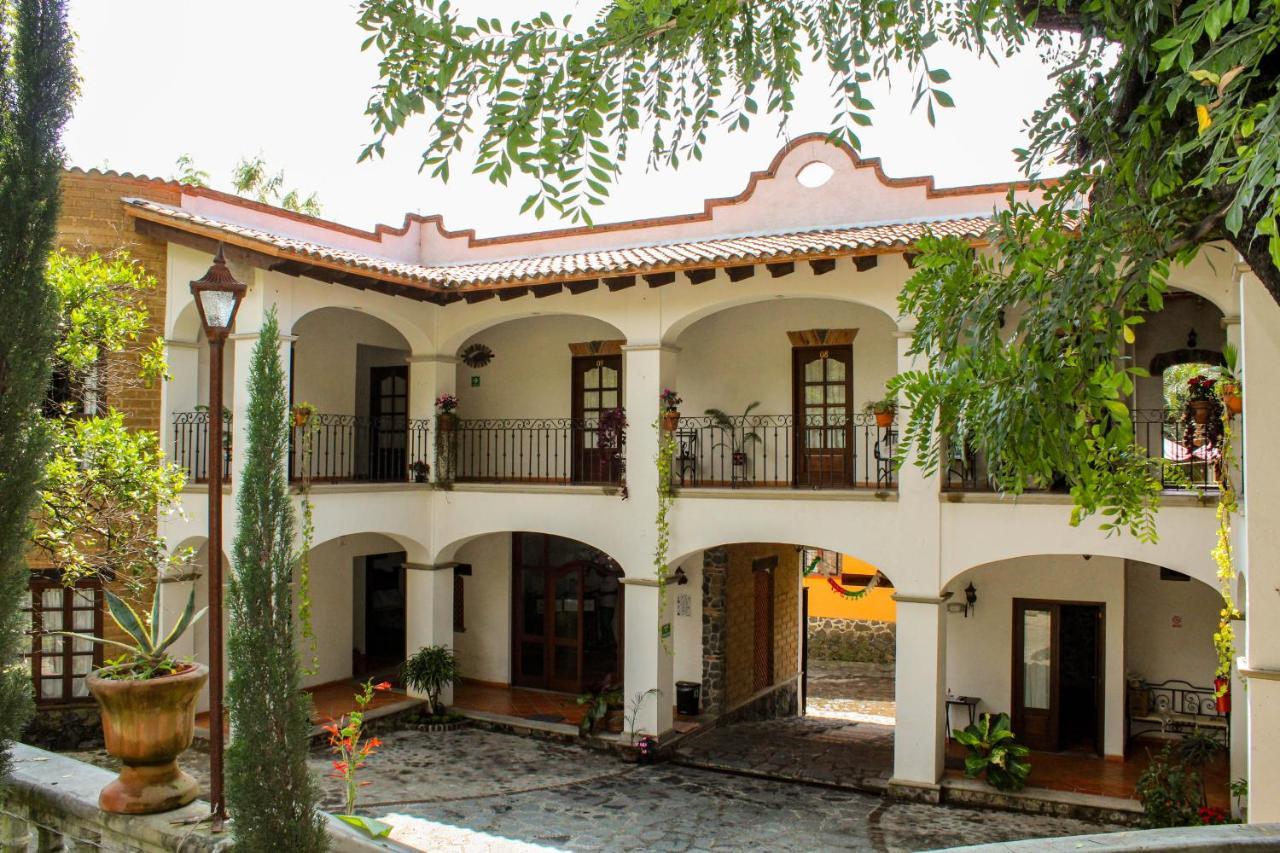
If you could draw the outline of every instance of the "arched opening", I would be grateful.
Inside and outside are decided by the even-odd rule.
[[[290,473],[296,479],[305,476],[321,481],[403,482],[408,479],[410,466],[415,460],[428,458],[427,425],[409,420],[409,344],[397,330],[384,321],[363,312],[342,308],[320,308],[305,315],[294,324],[296,339],[291,348],[291,404],[315,407],[306,424],[296,423]]]
[[[946,586],[946,675],[948,731],[968,725],[969,715],[1009,713],[1017,739],[1032,748],[1030,785],[1074,790],[1110,796],[1131,797],[1136,780],[1149,759],[1170,738],[1201,731],[1215,737],[1223,748],[1207,771],[1227,806],[1229,712],[1221,710],[1213,693],[1216,658],[1213,639],[1222,602],[1216,589],[1187,575],[1145,562],[1095,555],[1042,554],[1009,559],[974,567],[952,579]],[[964,749],[950,741],[946,766],[958,775],[963,765]],[[1102,757],[1121,766],[1107,770]]]
[[[572,315],[551,315],[510,320],[475,333],[460,344],[457,379],[459,419],[451,444],[454,454],[455,480],[476,482],[616,483],[621,475],[619,440],[609,425],[624,406],[623,335],[616,327],[594,318]]]
[[[810,488],[893,488],[892,456],[896,434],[890,417],[877,419],[873,412],[897,366],[896,324],[884,312],[855,302],[831,299],[781,297],[728,308],[695,321],[680,333],[674,344],[680,349],[677,384],[682,401],[675,475],[683,486],[796,486]]]
[[[469,540],[452,551],[454,643],[462,682],[454,691],[454,705],[461,709],[531,719],[544,724],[577,726],[589,708],[576,702],[580,694],[622,690],[625,648],[623,643],[624,591],[622,567],[607,554],[582,541],[533,531],[486,534]]]

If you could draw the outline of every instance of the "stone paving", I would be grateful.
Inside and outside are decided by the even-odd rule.
[[[432,851],[623,850],[918,850],[994,841],[1107,831],[1114,827],[1058,818],[888,802],[877,796],[727,774],[669,764],[637,767],[573,744],[474,729],[443,733],[394,731],[383,736],[385,747],[369,761],[359,812],[384,818],[395,826],[394,838],[419,849]],[[181,762],[201,778],[207,755],[192,749]],[[329,755],[320,748],[313,753],[312,765],[318,777],[329,773]],[[326,807],[335,807],[340,797],[335,781],[322,779]],[[100,752],[79,756],[107,766],[111,761]]]
[[[806,711],[809,716],[825,716],[847,719],[858,719],[892,725],[895,717],[895,690],[893,665],[836,661],[810,660],[808,673]]]

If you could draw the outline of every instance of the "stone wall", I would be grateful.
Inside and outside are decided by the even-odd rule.
[[[103,732],[97,704],[74,708],[42,708],[30,721],[21,736],[22,742],[44,749],[63,751],[93,749],[103,746]]]
[[[726,678],[725,653],[727,636],[726,619],[726,594],[728,559],[727,551],[723,547],[707,549],[703,554],[702,593],[703,642],[702,681],[701,702],[705,713],[718,714],[724,711]]]
[[[889,621],[812,617],[808,619],[809,660],[832,660],[886,664],[894,662],[896,657],[896,624]]]
[[[711,551],[724,553],[713,557],[713,575],[719,570],[719,561],[724,560],[723,644],[715,649],[723,656],[724,682],[723,708],[732,708],[747,700],[755,693],[754,677],[755,647],[753,562],[761,558],[777,557],[777,564],[773,571],[773,613],[772,684],[777,685],[792,679],[799,670],[799,556],[794,546],[774,543],[753,543],[727,546]],[[708,599],[704,595],[704,657],[707,653],[706,632]],[[709,584],[705,579],[707,562],[704,556],[704,591]]]

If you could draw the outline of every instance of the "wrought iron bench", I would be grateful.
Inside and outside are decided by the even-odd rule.
[[[1129,741],[1141,734],[1155,732],[1181,734],[1204,731],[1221,736],[1225,744],[1229,742],[1230,712],[1219,710],[1214,688],[1195,686],[1186,681],[1174,679],[1157,683],[1141,682],[1137,688],[1130,688],[1127,715]]]

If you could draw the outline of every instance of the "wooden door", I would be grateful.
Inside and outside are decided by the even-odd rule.
[[[852,450],[852,347],[848,345],[799,347],[793,348],[793,401],[795,460],[794,483],[799,486],[846,486],[851,484],[853,467]]]
[[[600,432],[596,427],[602,412],[622,407],[622,355],[593,355],[573,357],[572,370],[572,481],[577,482],[618,482],[621,468],[618,458],[621,448],[600,448]]]
[[[371,367],[370,386],[369,479],[376,481],[394,481],[407,479],[408,473],[406,456],[408,413],[408,366]]]
[[[523,566],[517,563],[513,568],[513,629],[512,684],[519,686],[545,688],[547,684],[547,632],[546,627],[548,608],[546,573],[542,567]]]
[[[1014,599],[1013,634],[1012,723],[1021,740],[1033,749],[1049,751],[1086,746],[1101,755],[1103,748],[1104,670],[1104,604]]]
[[[754,599],[753,603],[754,617],[753,692],[761,690],[773,683],[774,616],[773,605],[773,572],[769,569],[755,569],[753,573]]]
[[[583,569],[581,565],[574,565],[546,571],[549,607],[547,633],[548,663],[548,687],[553,690],[580,692],[582,688],[583,623]]]

